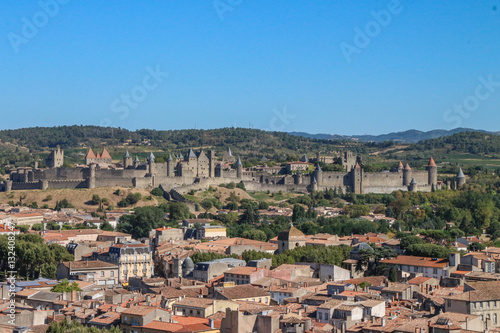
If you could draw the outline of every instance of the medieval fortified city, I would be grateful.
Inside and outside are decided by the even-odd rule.
[[[500,31],[500,0],[433,1],[429,0],[314,1],[284,0],[211,0],[207,1],[139,0],[78,1],[62,0],[8,1],[0,1],[0,78],[0,333],[500,333]]]

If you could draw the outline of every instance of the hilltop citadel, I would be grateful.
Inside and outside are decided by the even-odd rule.
[[[413,170],[408,163],[405,167],[401,162],[390,171],[376,172],[365,172],[356,155],[350,152],[343,152],[341,160],[344,171],[323,171],[318,162],[330,164],[335,162],[335,157],[317,155],[314,159],[307,159],[306,155],[300,161],[287,163],[287,174],[281,174],[265,168],[256,168],[244,169],[240,158],[236,159],[230,149],[219,159],[213,150],[194,152],[191,148],[186,155],[171,156],[164,162],[158,164],[153,153],[144,161],[134,158],[126,150],[121,164],[113,165],[111,156],[104,147],[102,153],[95,153],[90,148],[85,157],[85,165],[72,168],[64,168],[64,151],[58,148],[51,152],[46,161],[47,168],[18,168],[11,170],[9,180],[0,183],[0,191],[25,190],[34,189],[89,188],[118,186],[142,188],[159,187],[172,194],[186,193],[192,189],[199,189],[231,182],[244,183],[247,190],[276,192],[281,191],[307,192],[332,188],[337,188],[359,194],[374,193],[390,193],[396,190],[429,192],[433,189],[441,189],[444,182],[438,181],[436,164],[431,157],[425,170]],[[462,186],[465,182],[465,177],[461,171],[456,175],[456,186]],[[316,163],[315,170],[311,172],[306,172],[312,163]]]

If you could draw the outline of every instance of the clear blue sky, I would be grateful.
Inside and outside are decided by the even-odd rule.
[[[262,0],[179,1],[166,0],[130,1],[126,0],[88,1],[65,0],[56,8],[52,5],[43,10],[38,1],[1,0],[0,5],[0,114],[0,129],[77,124],[107,125],[132,129],[143,128],[163,129],[245,127],[316,133],[359,134],[377,134],[413,128],[423,130],[439,128],[469,127],[500,131],[500,0],[399,1],[399,6],[391,5],[392,1],[332,0],[328,1]],[[379,18],[383,24],[377,23],[372,13],[383,11],[390,14]],[[164,72],[155,81],[148,72],[157,71]],[[341,46],[357,51],[346,57]],[[488,81],[490,76],[493,84],[484,85],[479,78]],[[356,39],[357,31],[370,34]],[[462,111],[453,108],[454,104],[462,105]],[[50,3],[57,0],[41,0]]]

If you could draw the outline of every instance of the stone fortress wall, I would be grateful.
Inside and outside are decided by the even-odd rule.
[[[215,153],[211,150],[195,153],[190,149],[186,156],[178,155],[175,159],[170,155],[166,162],[156,163],[152,152],[145,163],[131,157],[128,152],[124,155],[122,168],[108,168],[109,160],[105,151],[97,156],[105,156],[102,162],[94,155],[86,159],[88,165],[84,167],[66,168],[62,166],[64,152],[59,149],[51,153],[46,164],[55,166],[47,169],[30,168],[19,168],[11,171],[10,180],[0,183],[0,191],[58,188],[89,188],[118,186],[144,188],[161,186],[165,190],[175,190],[179,193],[186,193],[193,189],[202,189],[230,182],[243,182],[248,190],[277,192],[284,191],[306,192],[331,188],[341,188],[344,192],[349,191],[360,194],[369,193],[390,193],[396,190],[427,192],[441,187],[437,180],[437,167],[433,159],[429,160],[426,170],[412,170],[408,163],[405,168],[401,163],[394,170],[381,172],[365,172],[359,164],[356,156],[347,151],[342,158],[342,165],[346,168],[346,172],[325,172],[317,165],[314,172],[305,174],[299,171],[294,174],[270,174],[264,171],[245,171],[239,158],[232,168],[229,163],[236,160],[229,150],[220,160],[216,158]],[[462,181],[457,179],[458,184],[465,183],[465,176]],[[318,153],[317,160],[321,160]]]

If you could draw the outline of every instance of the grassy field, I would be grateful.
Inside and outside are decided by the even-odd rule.
[[[251,192],[247,194],[249,194],[252,199],[259,201],[265,201],[271,204],[277,202],[278,202],[302,195],[303,194],[295,193],[289,193],[285,192],[281,193],[276,193],[258,192]]]
[[[93,195],[98,195],[102,198],[107,198],[110,204],[116,207],[118,202],[124,198],[130,193],[140,193],[144,197],[137,204],[131,207],[154,205],[165,201],[165,199],[153,196],[151,200],[144,199],[150,196],[149,190],[143,189],[116,187],[109,187],[107,188],[83,189],[58,189],[36,190],[24,190],[8,192],[0,192],[0,204],[5,204],[11,201],[18,202],[20,198],[25,196],[22,202],[29,203],[36,202],[39,208],[46,204],[51,208],[55,207],[57,201],[66,199],[78,209],[97,209],[98,205],[90,205],[89,203]],[[113,194],[120,188],[120,195]]]

